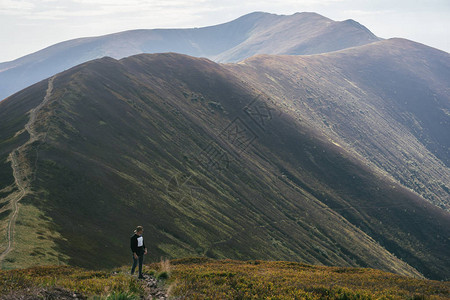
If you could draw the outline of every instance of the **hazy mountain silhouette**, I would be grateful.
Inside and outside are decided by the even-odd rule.
[[[121,58],[136,54],[143,53],[175,52],[200,57],[206,57],[219,62],[236,62],[256,54],[312,54],[333,51],[373,42],[379,39],[366,28],[360,24],[352,20],[336,22],[315,13],[298,13],[288,16],[257,12],[240,17],[233,21],[219,25],[200,28],[184,29],[162,29],[134,30],[97,37],[75,39],[57,44],[10,62],[0,63],[0,100],[30,85],[71,67],[90,60],[107,56],[115,58]]]
[[[402,178],[407,173],[389,171],[404,168],[408,160],[395,160],[402,154],[416,164],[419,180],[441,180],[442,190],[427,189],[436,197],[445,192],[448,168],[439,164],[439,156],[433,154],[431,140],[445,147],[445,135],[441,134],[448,116],[441,113],[449,102],[447,91],[448,55],[414,43],[400,40],[389,40],[335,53],[310,56],[257,56],[238,64],[218,64],[208,60],[177,54],[143,54],[119,60],[104,58],[85,63],[25,89],[0,103],[1,187],[1,228],[5,228],[15,210],[14,203],[19,200],[20,208],[15,227],[15,245],[3,261],[3,267],[63,263],[93,267],[119,265],[128,261],[127,239],[130,229],[138,223],[145,227],[152,258],[200,255],[219,258],[300,260],[309,263],[346,266],[368,266],[403,274],[441,279],[450,278],[449,252],[450,214],[400,184],[393,177]],[[437,98],[430,109],[441,119],[427,117],[417,97],[425,90]],[[415,120],[422,128],[422,135],[414,132],[408,120]],[[418,70],[428,72],[421,86],[416,80]],[[388,87],[394,79],[400,81],[391,92]],[[407,111],[410,119],[401,119],[402,111]],[[403,97],[407,87],[417,89]],[[404,108],[406,96],[412,104]]]

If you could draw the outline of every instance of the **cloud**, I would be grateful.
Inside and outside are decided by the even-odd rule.
[[[371,15],[369,16],[376,15],[384,15],[392,13],[394,13],[394,10],[343,10],[344,14],[346,14],[351,15],[356,17],[361,16],[366,16]]]
[[[62,20],[74,17],[91,17],[98,16],[117,15],[121,18],[132,18],[147,15],[147,17],[162,13],[172,16],[174,12],[181,14],[194,13],[204,11],[204,7],[209,7],[209,4],[215,1],[199,0],[184,1],[180,0],[169,1],[151,0],[69,0],[65,1],[47,0],[0,0],[0,15],[11,15],[18,16],[24,19],[37,20]]]
[[[13,15],[20,15],[21,13],[33,10],[36,7],[35,4],[30,1],[10,0],[0,0],[0,14]]]
[[[233,11],[241,9],[245,6],[249,10],[260,10],[264,9],[269,10],[273,8],[289,6],[294,7],[307,7],[317,5],[327,5],[331,3],[337,3],[347,0],[284,0],[286,1],[250,0],[246,1],[238,0],[221,1],[217,0],[168,0],[164,1],[158,0],[68,0],[64,1],[50,0],[0,0],[0,14],[20,16],[25,19],[54,20],[61,20],[72,17],[83,16],[89,17],[93,16],[120,15],[128,18],[127,14],[134,14],[138,17],[145,14],[152,15],[161,13],[171,15],[175,12],[186,15],[198,15],[203,12],[217,11],[222,10]],[[262,9],[254,9],[259,6]]]
[[[79,10],[73,11],[61,9],[52,9],[54,10],[49,10],[27,14],[25,18],[32,20],[62,20],[73,17],[82,17],[86,18],[105,15],[109,13],[101,10],[94,11],[92,10]]]

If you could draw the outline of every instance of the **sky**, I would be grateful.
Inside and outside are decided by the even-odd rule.
[[[383,38],[402,37],[450,52],[450,0],[336,0],[257,0],[162,0],[70,0],[0,0],[0,62],[9,61],[34,52],[59,42],[75,38],[101,35],[133,29],[176,28],[202,27],[228,22],[250,12],[259,11],[287,15],[304,11],[315,12],[337,21],[353,19],[367,27],[376,35]]]

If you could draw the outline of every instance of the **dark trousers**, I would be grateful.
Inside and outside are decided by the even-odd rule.
[[[142,277],[142,271],[143,259],[144,255],[142,255],[138,256],[138,259],[135,258],[133,254],[133,263],[131,271],[131,274],[134,274],[136,266],[137,266],[139,260],[139,277]]]

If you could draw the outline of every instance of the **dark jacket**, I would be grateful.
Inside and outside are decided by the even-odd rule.
[[[143,241],[143,237],[136,234],[135,234],[131,237],[130,241],[130,245],[132,252],[137,254],[139,256],[144,255],[145,249],[146,249],[145,244]],[[142,238],[142,246],[138,246],[138,238]]]

